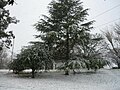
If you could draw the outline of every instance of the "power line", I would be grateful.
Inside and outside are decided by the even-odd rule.
[[[94,19],[110,11],[120,6],[120,4],[119,4],[115,6],[99,14],[92,18],[93,19]]]
[[[116,21],[120,20],[120,18],[116,19],[115,19],[106,23],[100,25],[95,27],[96,28],[107,25],[107,24],[112,23]]]

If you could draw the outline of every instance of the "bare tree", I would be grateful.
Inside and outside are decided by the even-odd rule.
[[[112,29],[113,32],[107,31],[105,32],[105,36],[107,40],[108,41],[110,46],[109,47],[110,52],[111,52],[113,60],[114,59],[115,59],[116,63],[118,66],[119,69],[120,67],[120,25],[119,24],[115,24]],[[113,57],[114,57],[114,58],[113,58]]]

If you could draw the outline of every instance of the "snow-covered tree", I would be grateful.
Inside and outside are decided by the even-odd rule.
[[[108,56],[112,56],[111,57],[115,62],[118,66],[119,69],[120,67],[120,25],[119,24],[115,24],[112,28],[112,30],[111,28],[112,32],[108,31],[107,31],[104,33],[106,37],[107,41],[108,45],[109,44],[109,49],[110,53],[108,54],[113,54]],[[109,42],[109,43],[108,43],[108,42]]]
[[[39,44],[35,44],[33,45],[27,46],[22,49],[20,53],[21,54],[18,54],[16,59],[14,59],[14,61],[8,66],[15,71],[19,72],[20,71],[27,69],[32,69],[32,78],[36,77],[35,76],[35,70],[41,69],[45,69],[44,68],[46,65],[46,69],[50,68],[51,60],[49,56],[49,54],[44,46]]]
[[[53,57],[56,58],[57,61],[58,59],[65,63],[66,68],[68,68],[68,64],[71,59],[71,51],[72,51],[74,46],[79,43],[86,43],[86,42],[89,38],[89,31],[90,31],[92,27],[91,26],[93,22],[94,21],[87,22],[87,18],[88,12],[87,14],[88,9],[84,9],[82,4],[83,3],[79,1],[81,0],[55,0],[51,2],[48,7],[49,11],[49,15],[47,16],[44,15],[44,19],[42,19],[35,24],[36,29],[42,33],[36,37],[40,37],[43,41],[44,42],[50,47],[50,50],[56,50],[54,51],[56,55],[56,56]],[[69,73],[64,73],[67,74]]]
[[[14,36],[12,31],[6,31],[6,30],[10,24],[14,23],[15,25],[18,21],[18,19],[17,21],[15,17],[11,17],[10,14],[9,10],[6,10],[5,7],[8,3],[9,2],[10,2],[9,5],[11,2],[11,0],[5,1],[7,0],[0,0],[0,50],[2,50],[2,47],[6,46],[7,47],[11,46],[11,39],[14,39],[16,37]]]

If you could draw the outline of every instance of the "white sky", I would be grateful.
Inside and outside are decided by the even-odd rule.
[[[22,46],[24,46],[28,45],[28,42],[33,41],[35,40],[33,35],[38,34],[32,25],[36,23],[40,18],[42,14],[44,14],[46,15],[48,11],[47,7],[48,5],[52,0],[16,0],[16,3],[18,3],[13,5],[14,6],[8,6],[11,14],[11,16],[15,16],[20,22],[17,24],[16,25],[12,24],[9,26],[8,30],[13,30],[14,33],[16,37],[15,40],[14,51],[15,53],[19,52]],[[94,18],[96,21],[93,26],[96,27],[92,32],[94,33],[96,32],[100,33],[100,30],[104,31],[103,28],[108,27],[120,21],[120,6],[120,0],[88,0],[80,0],[83,2],[84,8],[89,8],[90,10],[88,11],[89,15],[88,19],[89,18],[90,19]],[[119,5],[119,6],[99,16],[98,15],[116,6],[118,5]],[[114,20],[116,20],[117,21],[112,22]],[[117,20],[115,19],[119,19],[119,20]],[[112,23],[110,23],[107,22],[111,22]],[[103,24],[105,24],[105,25],[101,25]],[[104,23],[108,23],[108,24],[107,24]],[[97,16],[99,17],[96,17]]]

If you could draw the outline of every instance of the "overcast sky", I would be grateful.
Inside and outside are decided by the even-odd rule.
[[[15,16],[20,21],[19,23],[15,25],[11,24],[8,29],[9,30],[13,30],[14,33],[16,37],[15,40],[14,51],[15,53],[19,52],[22,47],[28,45],[28,42],[35,40],[33,35],[37,34],[36,30],[34,29],[33,24],[34,24],[40,19],[42,14],[48,15],[48,10],[47,8],[48,4],[53,0],[16,0],[16,3],[18,4],[15,4],[12,6],[5,7],[8,8],[10,10],[11,16]],[[96,21],[93,26],[96,27],[92,32],[93,33],[98,32],[96,33],[100,33],[100,30],[104,31],[104,27],[105,28],[109,27],[115,23],[116,23],[120,22],[120,0],[81,0],[83,3],[84,8],[89,8],[90,10],[88,11],[89,15],[88,19]]]

